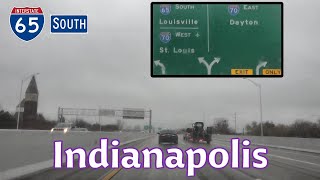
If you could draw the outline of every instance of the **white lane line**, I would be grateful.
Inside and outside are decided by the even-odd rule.
[[[268,156],[271,156],[283,159],[294,161],[303,163],[312,165],[319,166],[320,168],[320,164],[317,164],[306,161],[298,160],[294,159],[281,156],[274,155],[272,154],[268,154]]]
[[[316,164],[311,162],[299,160],[286,157],[282,156],[275,155],[271,154],[269,154],[266,156],[271,156],[283,159],[294,161],[307,164],[318,166],[320,166],[320,164]],[[230,144],[224,143],[219,142],[218,144],[223,145],[228,145],[230,148]]]
[[[217,142],[219,143],[212,143],[215,145],[230,146],[230,144],[226,142]],[[213,142],[213,141],[212,140],[212,142]]]
[[[185,146],[186,144],[185,143],[180,141],[180,145],[181,144]]]
[[[304,153],[306,154],[303,154],[303,156],[308,156],[312,158],[320,158],[320,156],[319,156],[308,154]],[[295,155],[299,155],[299,153],[295,151],[291,152],[289,151],[285,151],[286,154],[289,154],[287,153]],[[285,150],[281,149],[273,149],[274,152],[275,150],[278,151],[282,152]]]

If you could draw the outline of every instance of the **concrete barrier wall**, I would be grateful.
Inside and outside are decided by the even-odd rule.
[[[56,140],[63,140],[64,149],[68,147],[76,147],[91,148],[99,145],[99,139],[101,138],[118,139],[122,142],[128,141],[144,137],[149,136],[149,134],[133,132],[69,132],[65,134],[63,133],[51,133],[50,131],[28,130],[0,130],[0,172],[15,168],[37,163],[48,160],[53,158],[53,142]]]
[[[232,138],[249,139],[252,143],[259,144],[270,145],[277,146],[282,147],[280,146],[298,149],[304,149],[308,150],[319,151],[320,153],[320,139],[312,138],[303,138],[283,137],[277,137],[263,136],[265,137],[257,136],[247,136],[221,135],[212,135],[212,138],[221,139],[221,140],[230,141],[231,137]],[[214,139],[213,142],[214,144]]]

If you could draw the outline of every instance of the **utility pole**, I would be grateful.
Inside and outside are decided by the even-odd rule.
[[[261,126],[260,124],[261,130],[261,135],[262,137],[264,133],[263,132],[263,122],[262,117],[263,119],[262,112],[262,96],[261,89],[261,85],[257,86],[259,87],[259,91],[260,101],[260,120]]]
[[[257,87],[258,87],[259,92],[259,96],[260,110],[260,125],[261,131],[261,135],[262,137],[264,133],[263,132],[263,116],[262,111],[263,113],[262,106],[262,92],[261,94],[262,89],[261,91],[262,87],[261,84],[259,84],[254,81],[250,79],[244,78],[245,79],[249,81]]]
[[[58,111],[57,120],[58,124],[60,121],[60,107],[58,107]]]
[[[236,123],[237,117],[237,113],[235,111],[235,118],[234,116],[235,120],[234,119],[235,123],[235,134],[237,134],[237,128]]]
[[[19,101],[19,105],[18,109],[19,111],[18,113],[17,126],[16,128],[18,131],[19,127],[20,116],[21,110],[21,98],[22,94],[21,96],[22,92],[23,80],[21,82],[20,92]]]
[[[152,110],[150,110],[149,123],[149,133],[151,133],[151,124],[152,114]]]
[[[101,133],[101,114],[100,116],[101,107],[99,106],[98,114],[99,116],[99,129]]]

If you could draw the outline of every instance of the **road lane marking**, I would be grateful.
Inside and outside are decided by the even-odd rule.
[[[282,149],[280,150],[281,149],[276,149],[276,151],[284,152],[287,153],[291,154],[296,155],[298,154],[299,156],[299,153],[291,152],[287,150],[287,151]],[[319,164],[316,164],[311,162],[298,160],[296,159],[291,159],[299,162],[307,162],[307,164],[309,163],[314,164],[318,166],[320,166]],[[319,156],[315,156],[310,154],[301,154],[304,156],[314,157],[319,158]],[[219,143],[221,142],[217,143],[221,145],[226,145],[230,147],[230,144],[224,143]],[[288,157],[273,155],[274,154],[269,154],[268,155],[280,157],[279,158],[281,157],[286,158]],[[258,145],[254,145],[252,146],[257,146],[258,148]],[[292,158],[287,158],[290,159]]]
[[[180,141],[180,145],[181,144],[185,146],[186,144],[185,143]]]
[[[266,144],[261,144],[253,143],[250,145],[255,146],[266,146],[264,147],[272,148],[285,151],[294,151],[304,153],[304,155],[314,157],[320,157],[318,156],[310,155],[310,154],[308,155],[307,153],[315,153],[319,154],[320,152],[320,151],[309,149],[304,149],[293,147],[280,146],[276,145]],[[228,140],[219,139],[215,138],[212,139],[214,140],[227,142]]]
[[[306,161],[298,160],[294,159],[281,156],[274,155],[270,154],[267,155],[271,156],[283,159],[294,161],[303,163],[312,165],[319,166],[320,168],[320,164],[317,164]]]
[[[108,180],[112,179],[115,175],[123,169],[121,166],[120,168],[116,169],[112,169],[111,172],[107,173],[108,174],[101,176],[103,177],[98,179],[104,180]],[[141,144],[138,149],[143,149],[141,148],[146,147],[146,142],[145,142]]]
[[[289,154],[298,155],[308,156],[312,158],[319,158],[320,156],[309,154],[307,154],[303,152],[292,151],[292,152],[284,150],[285,149],[278,149],[276,148],[272,151],[276,151],[274,150],[279,151],[280,151],[280,152],[288,154],[289,152]]]
[[[267,156],[271,156],[283,159],[294,161],[298,162],[312,165],[316,166],[320,166],[320,164],[318,164],[306,161],[299,160],[286,157],[282,156],[275,155],[271,154],[267,154]],[[219,144],[228,145],[230,148],[230,144],[222,143]],[[255,144],[254,146],[256,146]],[[292,154],[294,154],[293,152]]]
[[[113,170],[104,177],[103,180],[109,180],[115,176],[122,168],[123,167],[116,169]]]

